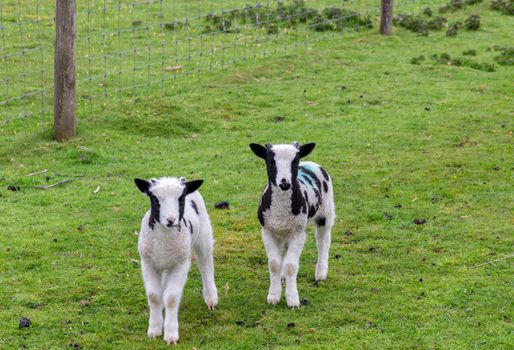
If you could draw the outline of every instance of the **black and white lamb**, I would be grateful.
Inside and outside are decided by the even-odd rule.
[[[253,153],[266,161],[268,180],[258,208],[258,218],[262,227],[262,238],[268,258],[268,264],[270,276],[270,284],[267,300],[269,304],[275,304],[280,301],[282,289],[281,278],[285,277],[286,289],[286,302],[289,307],[295,308],[300,306],[300,302],[296,282],[300,256],[306,239],[306,227],[308,222],[314,222],[316,229],[316,240],[318,252],[318,257],[314,279],[318,281],[327,279],[329,250],[331,241],[331,229],[334,223],[335,217],[332,182],[327,172],[319,165],[313,162],[300,162],[300,159],[308,155],[315,147],[314,143],[305,144],[301,146],[295,141],[293,144],[266,145],[250,144]],[[285,253],[282,257],[282,248],[284,244]]]
[[[191,254],[194,249],[199,268],[202,276],[203,288],[203,297],[209,309],[214,309],[218,302],[218,296],[214,278],[213,253],[213,237],[211,223],[202,196],[197,190],[202,185],[203,180],[186,181],[185,178],[166,178],[147,180],[135,179],[136,184],[140,191],[148,195],[151,203],[151,207],[142,220],[138,245],[145,288],[150,309],[148,332],[148,336],[152,338],[161,336],[164,326],[164,340],[169,344],[176,344],[179,338],[178,311],[191,262]],[[165,317],[163,321],[163,309],[165,309]]]

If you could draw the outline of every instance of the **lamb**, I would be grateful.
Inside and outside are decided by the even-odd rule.
[[[300,162],[300,159],[308,155],[315,147],[315,143],[308,143],[301,146],[296,142],[291,145],[284,144],[274,145],[268,144],[264,146],[252,143],[250,147],[254,154],[266,161],[268,180],[258,208],[258,218],[262,228],[262,238],[268,258],[268,264],[270,276],[270,284],[267,299],[268,304],[276,304],[281,300],[282,286],[281,281],[284,276],[286,286],[285,291],[287,305],[291,308],[298,308],[300,304],[296,281],[300,255],[306,239],[306,227],[308,222],[314,222],[316,229],[316,238],[318,257],[315,273],[316,282],[327,279],[329,250],[331,241],[331,230],[336,216],[334,206],[332,181],[327,172],[320,166],[313,162]],[[282,257],[282,244],[285,249],[284,257]]]
[[[179,339],[178,312],[180,303],[191,262],[191,254],[193,249],[202,276],[204,300],[209,309],[214,309],[218,302],[218,296],[214,278],[213,251],[213,237],[211,223],[202,196],[197,190],[202,185],[203,180],[188,181],[184,178],[165,177],[148,181],[136,178],[135,182],[140,191],[148,195],[151,203],[151,208],[145,215],[142,220],[138,244],[143,278],[150,310],[148,332],[149,338],[155,338],[161,336],[164,325],[164,340],[169,344],[176,344]],[[165,311],[165,317],[163,325],[163,307]]]

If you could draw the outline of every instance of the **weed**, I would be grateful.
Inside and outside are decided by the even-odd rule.
[[[318,15],[313,19],[313,23],[312,26],[315,31],[321,31],[319,32],[333,30],[335,27],[333,23],[324,17]]]
[[[447,20],[445,17],[440,17],[440,16],[427,20],[421,17],[405,14],[400,14],[392,20],[394,24],[409,30],[416,33],[423,35],[428,35],[428,31],[437,31],[442,29],[446,26]]]
[[[428,30],[437,31],[441,30],[442,29],[446,26],[448,21],[447,18],[438,16],[430,20],[426,23],[426,27]]]
[[[419,55],[421,56],[413,57],[410,61],[411,64],[419,65],[425,60],[425,56],[423,55]]]
[[[322,14],[325,18],[330,19],[337,19],[342,18],[344,13],[342,9],[335,7],[329,7],[322,10]]]
[[[461,22],[457,22],[450,24],[447,30],[446,35],[446,36],[450,37],[454,37],[457,36],[459,28],[463,25],[462,24]]]
[[[267,27],[266,25],[266,30],[268,35],[277,34],[279,31],[279,27],[274,23],[270,23]]]
[[[510,15],[514,15],[514,0],[493,0],[491,3],[491,9],[493,10],[502,12],[503,14]]]
[[[478,62],[465,58],[459,58],[461,57],[452,58],[448,53],[444,53],[440,55],[435,54],[431,56],[432,60],[437,64],[453,66],[460,67],[466,67],[487,72],[494,72],[497,68],[492,64],[488,63]]]
[[[458,66],[463,66],[478,70],[484,71],[487,72],[494,72],[496,71],[496,67],[492,64],[488,63],[478,62],[463,58],[454,58],[452,61],[453,65]]]
[[[471,15],[465,20],[464,24],[464,28],[465,28],[468,30],[476,31],[477,30],[480,28],[480,16],[478,15]]]
[[[416,33],[422,34],[426,34],[427,32],[426,26],[426,22],[423,18],[411,15],[405,14],[400,14],[392,20],[394,24],[409,30]]]
[[[227,33],[234,33],[233,25],[237,22],[243,23],[249,19],[255,26],[265,28],[268,34],[274,34],[278,33],[280,27],[288,28],[295,27],[300,23],[304,24],[310,29],[317,31],[342,31],[349,28],[356,28],[363,27],[372,28],[372,23],[371,18],[348,10],[336,7],[326,7],[320,12],[316,9],[306,7],[303,0],[296,0],[288,5],[279,1],[275,9],[269,6],[255,5],[256,6],[248,5],[241,10],[237,10],[229,11],[222,16],[209,14],[204,18],[209,24],[205,26],[203,32],[206,33],[213,29],[220,32]]]
[[[164,23],[164,29],[171,31],[180,30],[187,26],[188,26],[187,22],[177,21],[173,22],[170,22]]]
[[[232,21],[230,18],[230,13],[226,16],[214,15],[210,14],[206,16],[206,18],[212,25],[214,30],[215,31],[223,33],[231,33]],[[203,32],[207,32],[206,27]],[[211,28],[210,25],[209,28]]]
[[[500,55],[499,55],[494,58],[497,63],[504,66],[510,66],[514,65],[514,47],[502,47],[497,50],[497,51],[501,51]]]
[[[453,12],[462,9],[466,6],[474,5],[478,3],[482,2],[482,0],[450,0],[450,2],[440,7],[439,8],[439,12],[442,13]]]
[[[475,56],[477,55],[477,51],[473,49],[468,49],[470,50],[466,50],[462,52],[462,55],[469,56]]]

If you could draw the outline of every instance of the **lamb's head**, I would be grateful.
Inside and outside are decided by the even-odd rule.
[[[135,182],[140,191],[148,195],[151,202],[151,212],[150,223],[151,227],[156,221],[163,226],[170,227],[177,227],[184,214],[185,197],[189,194],[197,190],[202,184],[204,180],[196,180],[188,181],[184,178],[173,178],[165,177],[163,178],[147,180],[135,178]]]
[[[277,145],[267,144],[264,146],[252,143],[250,146],[254,154],[266,161],[268,179],[271,184],[278,187],[284,191],[288,191],[297,178],[300,158],[304,157],[311,153],[315,146],[315,143],[308,143],[300,146],[297,141],[290,144],[281,144]]]

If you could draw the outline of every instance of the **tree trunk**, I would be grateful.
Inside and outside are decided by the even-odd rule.
[[[75,37],[76,33],[75,12],[76,3],[75,0],[56,0],[56,29],[55,46],[54,69],[54,137],[59,141],[64,141],[74,136],[76,132],[76,111],[75,88],[76,81],[75,62]]]
[[[383,35],[392,35],[393,15],[393,0],[381,0],[381,14],[380,29],[380,33]]]

